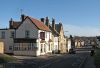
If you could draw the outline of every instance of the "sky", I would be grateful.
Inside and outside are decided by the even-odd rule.
[[[39,19],[45,17],[49,16],[50,22],[53,17],[56,21],[56,23],[62,22],[65,35],[82,36],[99,36],[100,34],[100,0],[0,0],[0,28],[4,28],[9,27],[9,21],[12,17],[15,20],[20,20],[20,15],[23,14],[30,16],[34,18]],[[22,8],[22,12],[21,10]]]

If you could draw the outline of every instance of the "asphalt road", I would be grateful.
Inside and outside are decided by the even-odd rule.
[[[19,62],[15,63],[11,63],[5,64],[5,68],[12,68],[10,67],[15,68],[79,68],[81,64],[86,57],[87,56],[89,56],[90,50],[89,48],[82,48],[78,49],[75,50],[77,50],[76,53],[77,54],[58,54],[44,57],[46,56],[43,56],[43,58],[37,57],[26,57],[24,56],[20,57],[16,57],[19,58]]]
[[[85,54],[81,53],[76,54],[64,55],[64,56],[60,58],[55,60],[55,61],[49,63],[51,64],[46,64],[38,67],[41,68],[79,68],[80,65],[85,58],[88,54],[89,53],[83,53]]]
[[[68,54],[64,55],[58,59],[56,59],[56,60],[49,63],[50,64],[46,64],[44,65],[38,67],[40,68],[79,68],[81,64],[84,60],[86,57],[90,55],[90,52],[91,48],[78,48],[76,54]]]

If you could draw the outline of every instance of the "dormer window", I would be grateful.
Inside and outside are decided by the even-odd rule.
[[[25,32],[25,37],[28,38],[29,38],[30,33],[27,29]]]

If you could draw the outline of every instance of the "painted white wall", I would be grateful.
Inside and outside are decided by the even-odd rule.
[[[38,28],[27,18],[20,26],[16,31],[16,38],[25,38],[25,32],[27,29],[30,33],[30,36],[28,37],[33,38],[38,38]]]
[[[52,48],[50,51],[49,48],[49,43],[50,45],[49,39],[51,39],[51,32],[40,30],[38,32],[38,42],[40,42],[36,44],[40,44],[38,46],[39,49],[38,54],[40,53],[41,49],[41,44],[43,43],[40,43],[41,39],[40,38],[40,32],[45,32],[45,39],[46,43],[45,44],[46,52],[40,54],[42,55],[49,52],[52,52]]]
[[[58,50],[58,37],[54,37],[54,45],[53,50]]]
[[[46,49],[46,53],[49,52],[50,52],[48,49],[49,45],[48,47],[49,42],[48,42],[50,38],[51,40],[51,32],[40,30],[27,18],[19,27],[16,31],[16,37],[17,38],[25,38],[25,31],[28,30],[30,32],[29,37],[34,39],[34,38],[38,39],[35,41],[37,42],[36,45],[38,48],[38,49],[35,53],[34,51],[34,55],[36,53],[37,56],[42,54],[40,52],[41,50],[41,45],[40,40],[41,42],[40,36],[40,32],[45,32],[45,37],[46,45],[45,43]],[[1,32],[4,31],[5,31],[5,36],[6,36],[4,40],[5,48],[5,52],[8,53],[13,53],[13,50],[9,50],[9,46],[13,46],[14,45],[13,38],[11,38],[11,31],[15,31],[14,29],[10,29],[6,30],[0,30],[0,35],[1,37]],[[17,56],[19,52],[20,55],[22,52],[18,51],[14,51],[14,52]],[[31,52],[24,52],[23,51],[23,55],[25,53],[25,55]],[[52,52],[52,50],[50,51]],[[33,52],[32,51],[32,53],[33,53]],[[44,52],[44,54],[45,54],[45,53]]]
[[[13,53],[13,50],[9,50],[9,46],[12,46],[12,48],[14,43],[13,42],[13,38],[11,38],[11,32],[16,30],[12,29],[8,29],[6,30],[0,30],[0,39],[2,39],[1,36],[2,31],[6,32],[5,33],[5,39],[3,39],[4,41],[4,47],[5,51],[4,49],[5,53]]]
[[[68,39],[68,53],[70,48],[71,50],[71,39]]]
[[[79,46],[78,45],[77,43],[79,42],[75,41],[75,47]]]
[[[82,40],[81,45],[84,46],[84,41],[83,42]]]

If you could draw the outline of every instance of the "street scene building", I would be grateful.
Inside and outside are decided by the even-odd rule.
[[[75,47],[78,48],[86,46],[95,46],[96,47],[98,42],[97,39],[97,37],[82,37],[76,36],[75,38],[74,36],[75,43]]]
[[[0,68],[100,68],[100,0],[0,0],[0,49]]]
[[[0,39],[4,41],[1,42],[4,44],[4,53],[11,53],[15,55],[25,55],[34,56],[43,55],[47,53],[66,53],[66,44],[64,36],[64,32],[62,23],[56,24],[55,25],[55,21],[56,20],[52,19],[52,26],[50,23],[48,17],[46,17],[46,19],[41,18],[41,20],[38,20],[28,16],[22,15],[21,16],[21,21],[14,21],[11,17],[11,20],[9,22],[9,28],[4,29],[0,29]]]
[[[52,51],[53,49],[53,53],[54,52],[58,53],[56,52],[61,53],[66,53],[66,43],[65,39],[67,38],[64,37],[64,33],[63,24],[61,23],[56,24],[55,19],[52,18],[52,22],[51,24],[49,20],[47,16],[45,20],[45,18],[41,18],[41,20],[48,28],[49,26],[49,30],[50,28],[52,35],[53,47]]]

